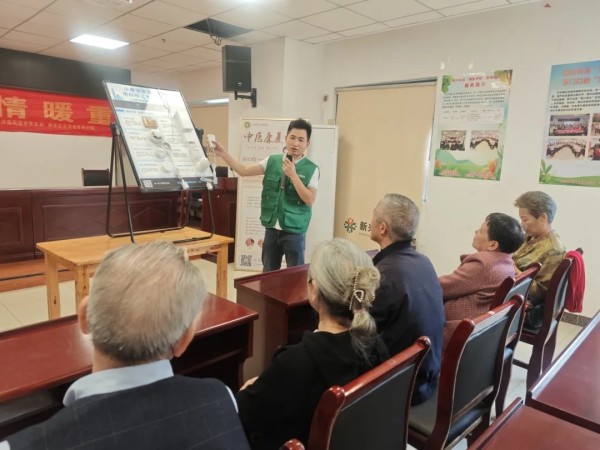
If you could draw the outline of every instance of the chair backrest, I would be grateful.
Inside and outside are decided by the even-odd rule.
[[[541,268],[540,262],[535,262],[525,270],[515,277],[509,277],[502,283],[495,293],[490,310],[505,303],[516,295],[520,295],[523,299],[527,298],[529,289],[534,279]],[[524,305],[521,305],[510,325],[509,331],[507,335],[507,345],[509,345],[514,349],[520,337],[525,317],[525,312]]]
[[[573,259],[566,257],[555,270],[550,280],[548,289],[545,297],[544,310],[544,315],[541,327],[537,336],[546,336],[545,341],[551,335],[561,318],[565,308],[566,294],[569,281],[569,272],[573,262]]]
[[[412,346],[355,379],[344,386],[333,386],[324,393],[317,406],[311,425],[308,447],[312,450],[356,450],[369,448],[378,449],[402,449],[406,447],[408,424],[408,414],[414,385],[419,366],[431,345],[429,338],[421,337]]]
[[[280,448],[280,450],[305,450],[305,448],[303,444],[297,439],[291,439],[283,444]]]
[[[493,298],[490,308],[491,310],[505,303],[518,293],[526,299],[530,287],[533,280],[541,268],[541,265],[538,261],[532,264],[525,270],[515,277],[509,277],[503,281],[496,291]]]
[[[87,169],[81,168],[83,186],[108,186],[110,183],[110,178],[109,169]]]
[[[497,394],[502,372],[504,349],[509,326],[523,301],[521,296],[517,295],[508,302],[474,319],[463,319],[451,337],[443,356],[439,385],[436,423],[429,442],[444,443],[452,424],[481,404],[490,409]]]

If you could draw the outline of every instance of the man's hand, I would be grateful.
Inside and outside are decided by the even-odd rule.
[[[219,143],[220,142],[214,141],[215,146],[214,149],[215,154],[220,157],[224,158],[224,155],[228,155],[228,154],[227,150]]]

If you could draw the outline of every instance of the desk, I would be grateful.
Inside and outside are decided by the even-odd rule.
[[[563,352],[527,394],[526,404],[530,406],[600,434],[600,313],[597,313],[591,323],[583,329],[570,345]]]
[[[538,450],[562,450],[570,448],[580,450],[595,450],[600,448],[600,435],[527,406],[523,406],[519,398],[519,403],[515,402],[505,410],[479,438],[470,446],[468,450]]]
[[[259,318],[256,323],[254,333],[255,355],[246,362],[244,370],[244,375],[246,379],[260,374],[268,366],[277,347],[281,345],[299,342],[304,331],[316,328],[317,324],[317,317],[308,301],[307,283],[308,264],[275,271],[239,278],[234,281],[234,286],[237,290],[237,303],[259,312]]]
[[[60,298],[58,274],[58,264],[75,272],[76,305],[89,293],[89,284],[90,272],[97,266],[108,251],[131,243],[129,236],[114,238],[105,235],[99,236],[37,243],[37,247],[44,253],[46,267],[48,314],[49,320],[60,318]],[[214,235],[209,239],[178,243],[177,245],[186,247],[190,256],[211,252],[217,254],[216,294],[221,297],[227,297],[227,258],[228,244],[233,242],[233,238]],[[187,227],[180,230],[176,230],[137,235],[135,239],[137,243],[146,243],[161,239],[172,241],[208,236],[208,233]]]
[[[2,375],[0,379],[0,402],[17,399],[39,391],[58,388],[62,392],[75,380],[91,372],[93,351],[91,339],[80,332],[75,315],[60,319],[0,333],[0,360],[2,364]],[[252,343],[253,323],[258,313],[209,293],[202,307],[201,319],[192,342],[182,356],[171,361],[175,373],[198,377],[214,377],[220,379],[235,391],[241,386],[243,362],[252,354]],[[36,419],[21,424],[20,428],[35,423]],[[18,431],[13,428],[10,432]]]

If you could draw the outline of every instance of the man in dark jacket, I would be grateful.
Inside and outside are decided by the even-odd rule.
[[[145,245],[129,245],[110,252],[96,270],[90,295],[82,300],[78,310],[79,323],[83,332],[91,334],[94,351],[92,373],[78,380],[69,387],[64,398],[65,407],[47,421],[8,437],[7,442],[0,442],[0,449],[76,449],[113,450],[138,448],[159,450],[190,448],[201,450],[249,449],[231,392],[222,382],[214,379],[200,379],[174,376],[169,359],[180,356],[194,337],[199,310],[207,292],[199,269],[188,260],[185,250],[163,240]]]
[[[445,318],[443,306],[443,293],[435,271],[429,259],[413,248],[412,241],[417,229],[419,218],[419,209],[409,198],[399,194],[387,194],[378,204],[374,210],[371,225],[370,238],[381,246],[381,250],[373,259],[375,265],[381,274],[381,283],[370,311],[388,348],[391,356],[411,346],[419,337],[424,335],[430,338],[432,345],[419,370],[412,400],[413,404],[421,403],[430,397],[436,386],[441,364],[442,340]]]

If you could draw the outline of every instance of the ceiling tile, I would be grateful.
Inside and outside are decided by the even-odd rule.
[[[97,6],[85,3],[80,0],[57,0],[45,9],[45,11],[66,16],[84,19],[89,22],[100,23],[104,23],[117,17],[123,15],[126,11],[119,10]]]
[[[428,12],[400,18],[389,21],[383,22],[390,27],[400,27],[413,24],[419,23],[426,22],[442,18],[444,17],[440,13],[433,11]]]
[[[304,0],[300,1],[296,0],[261,0],[260,5],[268,9],[280,13],[293,18],[298,18],[334,9],[338,7],[338,6],[326,0]]]
[[[109,50],[76,44],[69,42],[64,42],[40,52],[42,54],[76,60],[88,61],[102,54],[102,50],[105,52]]]
[[[95,28],[93,31],[93,34],[100,36],[123,41],[131,44],[151,37],[151,35],[128,30],[121,29],[117,28],[113,25],[107,25],[99,28]]]
[[[327,0],[330,2],[341,6],[345,6],[353,4],[360,3],[367,1],[369,0]]]
[[[389,27],[381,23],[377,23],[369,25],[342,31],[340,31],[339,34],[349,37],[350,36],[356,36],[366,34],[370,34],[385,31],[390,29]]]
[[[480,1],[474,2],[463,5],[447,8],[440,10],[441,13],[445,16],[449,16],[465,14],[480,11],[487,9],[505,6],[509,5],[506,0],[482,0]]]
[[[147,47],[135,44],[113,50],[112,54],[119,58],[130,57],[133,62],[138,62],[163,56],[164,56],[170,53],[164,50]]]
[[[187,43],[192,44],[191,47],[203,45],[213,42],[208,34],[184,28],[179,28],[163,34],[162,37],[168,40],[174,40],[179,42],[183,42]]]
[[[141,33],[147,33],[152,32],[155,34],[160,34],[171,30],[175,28],[174,26],[130,14],[116,19],[108,24],[108,26],[113,26],[120,29],[129,30]]]
[[[13,30],[6,34],[3,38],[13,41],[38,45],[42,48],[47,48],[51,46],[55,45],[61,42],[61,40],[53,38],[46,36],[42,36]]]
[[[46,12],[42,12],[16,28],[17,30],[56,38],[66,40],[76,37],[91,30],[94,26],[94,24],[78,19],[71,18],[64,16]]]
[[[254,32],[245,33],[241,35],[235,37],[231,39],[237,43],[240,43],[248,45],[273,39],[280,37],[275,35],[261,31],[252,31]]]
[[[253,30],[258,30],[281,23],[289,21],[291,18],[272,11],[267,11],[254,4],[247,4],[221,14],[214,16],[214,19]]]
[[[438,9],[460,5],[473,2],[473,0],[420,0],[421,3],[429,7],[434,9]]]
[[[191,49],[180,52],[180,53],[191,57],[195,59],[195,63],[202,61],[206,61],[221,60],[221,53],[212,49],[204,47],[196,47]]]
[[[346,9],[338,9],[303,18],[303,21],[330,31],[334,31],[334,32],[367,25],[374,23],[373,20]]]
[[[0,11],[3,11],[0,15],[0,27],[10,29],[15,27],[36,14],[37,10],[5,1],[0,1]]]
[[[309,43],[316,44],[331,41],[340,39],[345,37],[341,35],[336,33],[331,33],[326,35],[325,35],[307,39],[304,41]]]
[[[275,34],[280,36],[284,36],[299,40],[302,40],[330,33],[329,31],[301,21],[297,20],[288,22],[263,29],[264,31]]]
[[[194,47],[194,44],[190,43],[186,43],[170,39],[166,39],[164,34],[137,42],[138,45],[163,50],[167,52],[176,52]]]
[[[33,53],[37,53],[45,49],[49,46],[48,44],[36,43],[32,43],[21,41],[15,41],[2,37],[0,40],[0,47],[15,50],[28,52]]]
[[[202,13],[208,16],[212,16],[224,12],[241,5],[255,1],[256,0],[162,0],[163,2],[178,6],[183,8]]]
[[[407,0],[391,2],[388,0],[370,0],[370,1],[348,6],[347,8],[351,10],[369,17],[378,21],[383,21],[425,12],[429,11],[430,9],[413,0]]]
[[[177,26],[185,26],[198,21],[205,19],[206,15],[197,11],[193,11],[159,1],[155,1],[135,10],[131,14],[133,15]]]
[[[10,3],[15,4],[20,6],[24,6],[34,8],[39,10],[44,8],[55,0],[3,0],[2,4],[3,3]]]

